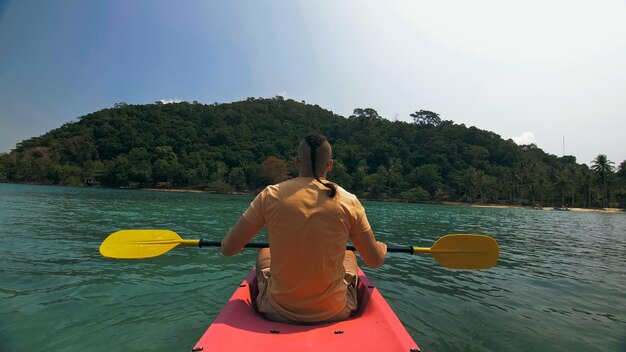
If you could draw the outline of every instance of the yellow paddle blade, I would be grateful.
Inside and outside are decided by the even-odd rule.
[[[134,259],[155,257],[163,254],[167,252],[181,244],[186,245],[198,245],[199,240],[182,240],[175,232],[168,230],[123,230],[112,233],[104,240],[100,247],[100,252],[102,256],[110,258],[123,259]]]
[[[419,248],[415,248],[416,252],[423,252],[430,253],[433,258],[444,267],[454,269],[486,269],[496,265],[499,257],[499,247],[495,239],[489,236],[474,234],[456,234],[452,235],[446,235],[438,239],[429,251],[420,251]]]

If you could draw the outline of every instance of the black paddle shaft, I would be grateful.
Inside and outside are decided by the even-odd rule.
[[[387,250],[388,252],[397,253],[408,253],[413,254],[413,246],[405,246],[403,247],[388,247]],[[220,247],[222,242],[218,241],[210,241],[202,239],[199,242],[199,247]],[[258,243],[253,242],[245,244],[245,248],[268,248],[270,243]],[[346,246],[346,250],[356,251],[355,247],[352,245]]]
[[[221,247],[221,242],[219,241],[212,241],[201,239],[199,242],[198,246],[201,247]],[[244,246],[247,248],[265,248],[269,247],[269,243],[249,243]]]

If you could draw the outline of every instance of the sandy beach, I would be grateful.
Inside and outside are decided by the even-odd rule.
[[[534,207],[511,205],[480,204],[474,204],[458,202],[442,202],[441,204],[447,205],[466,206],[485,208],[493,208],[510,209],[514,208],[539,210],[550,211],[561,211],[584,212],[606,213],[611,214],[626,214],[626,210],[618,208],[574,208],[556,209],[553,207]],[[148,191],[169,192],[196,193],[214,193],[205,191],[193,189],[176,189],[154,188],[143,188],[142,190]],[[241,192],[231,192],[227,194],[240,195],[244,195],[247,193]]]
[[[552,211],[562,211],[585,212],[607,213],[614,214],[626,214],[625,210],[618,208],[560,208],[556,209],[553,207],[530,207],[526,206],[504,205],[475,204],[455,203],[445,203],[451,205],[463,205],[475,207],[492,208],[518,208],[539,210]]]
[[[590,212],[611,213],[617,213],[626,214],[626,211],[622,209],[616,208],[605,208],[599,209],[579,208],[567,208],[568,210],[576,212]],[[555,210],[552,208],[543,208],[543,210]]]

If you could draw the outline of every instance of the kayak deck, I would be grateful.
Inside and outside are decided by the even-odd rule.
[[[258,289],[254,270],[245,278],[210,326],[191,351],[298,351],[357,351],[361,352],[400,351],[410,352],[420,351],[417,345],[410,336],[394,312],[379,292],[359,268],[358,293],[359,298],[357,311],[347,320],[339,322],[319,324],[299,325],[269,321],[256,310],[255,299]]]

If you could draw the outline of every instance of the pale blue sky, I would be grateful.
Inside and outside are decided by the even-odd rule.
[[[374,107],[384,118],[410,121],[409,114],[422,108],[438,112],[442,118],[496,132],[504,138],[517,138],[533,142],[549,153],[562,155],[565,136],[565,153],[575,155],[580,163],[589,163],[600,152],[618,165],[626,156],[626,0],[590,0],[358,1],[267,1],[80,1],[0,1],[0,152],[9,152],[17,142],[44,133],[76,118],[122,101],[134,104],[152,103],[157,100],[182,100],[206,103],[239,101],[249,97],[270,97],[278,95],[319,105],[347,118],[354,108]]]

